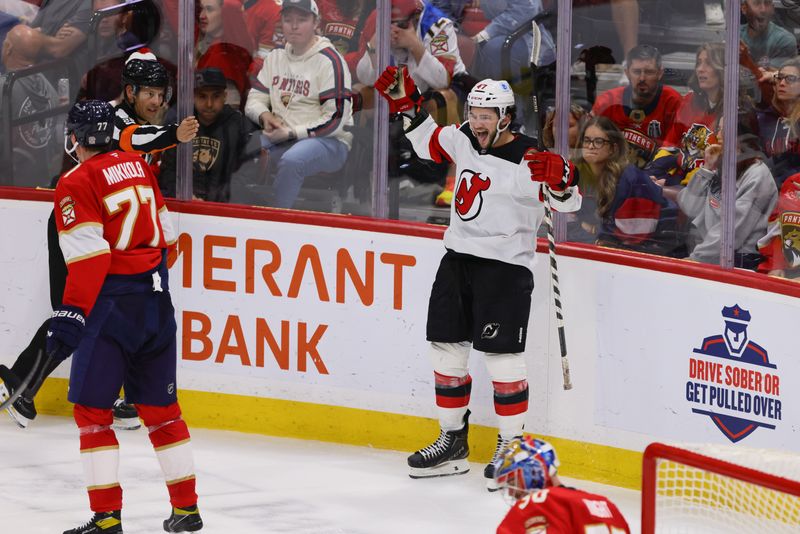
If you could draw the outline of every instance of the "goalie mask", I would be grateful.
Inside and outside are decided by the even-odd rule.
[[[559,464],[555,451],[549,443],[526,435],[521,439],[513,439],[498,460],[494,461],[495,473],[495,478],[498,488],[502,490],[505,497],[515,501],[532,492],[552,486]]]
[[[465,117],[472,107],[487,108],[495,108],[499,115],[494,138],[490,146],[496,142],[502,132],[510,126],[511,120],[505,126],[501,127],[501,123],[507,114],[513,114],[515,106],[515,96],[509,84],[504,80],[495,80],[487,78],[477,83],[467,96]]]
[[[65,152],[76,161],[78,161],[74,154],[78,145],[88,148],[99,149],[106,149],[111,145],[113,137],[115,112],[112,106],[107,102],[99,100],[86,100],[75,103],[69,111],[65,127]],[[72,136],[76,139],[73,143]]]

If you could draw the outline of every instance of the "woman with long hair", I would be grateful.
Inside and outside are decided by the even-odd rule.
[[[684,96],[677,112],[675,122],[667,135],[663,146],[646,168],[650,174],[667,185],[685,184],[689,182],[697,167],[702,164],[705,148],[717,128],[717,124],[722,112],[724,93],[724,43],[706,43],[700,46],[696,54],[695,70],[687,85],[692,89]]]
[[[774,77],[774,91],[771,99],[756,109],[759,136],[761,140],[761,145],[775,179],[779,188],[787,177],[800,171],[800,92],[800,58],[795,57],[783,63]]]
[[[593,191],[595,221],[594,226],[586,217],[581,223],[582,228],[590,232],[594,230],[597,244],[660,253],[670,252],[658,235],[675,220],[676,206],[664,197],[660,187],[653,182],[647,173],[630,162],[630,150],[623,134],[609,118],[602,117],[593,117],[587,121],[579,137],[580,154],[577,161],[582,185]]]

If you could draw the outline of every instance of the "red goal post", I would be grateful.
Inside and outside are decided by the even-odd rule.
[[[800,527],[800,482],[774,474],[778,472],[800,479],[800,456],[779,451],[768,451],[711,445],[679,447],[652,442],[645,450],[643,461],[642,486],[642,534],[653,534],[659,532],[797,532]],[[763,460],[764,455],[773,457],[768,461]]]

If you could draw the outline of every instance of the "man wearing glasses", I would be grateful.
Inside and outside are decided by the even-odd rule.
[[[663,142],[674,121],[675,115],[681,101],[679,93],[674,89],[661,83],[664,72],[661,55],[657,48],[649,45],[639,45],[630,50],[626,57],[626,67],[625,72],[630,84],[605,91],[597,98],[592,109],[593,116],[606,116],[622,130],[629,145],[636,155],[636,164],[641,168],[649,162],[655,151]]]

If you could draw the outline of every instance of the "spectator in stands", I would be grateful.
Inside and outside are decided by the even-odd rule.
[[[588,112],[585,108],[578,104],[574,103],[570,105],[570,111],[568,119],[568,145],[571,150],[579,148],[578,142],[580,133],[585,122]],[[554,108],[547,112],[543,128],[543,142],[545,147],[549,149],[555,148],[555,138],[556,134],[555,125],[555,121],[556,117]]]
[[[31,26],[40,30],[38,36],[40,51],[40,60],[56,59],[68,57],[79,56],[76,52],[85,42],[93,12],[92,5],[92,0],[43,0],[36,18],[32,21]]]
[[[630,148],[623,133],[608,117],[591,117],[579,137],[580,155],[576,163],[581,176],[584,204],[579,214],[578,221],[582,230],[591,235],[596,235],[597,244],[657,253],[667,252],[667,248],[661,241],[659,235],[667,226],[674,226],[676,215],[676,206],[664,197],[660,188],[650,179],[648,174],[629,162]]]
[[[321,18],[315,0],[284,0],[281,15],[286,48],[272,51],[266,59],[248,96],[245,111],[247,117],[259,124],[263,132],[263,142],[269,153],[270,166],[276,166],[274,181],[275,207],[291,208],[306,177],[323,172],[334,172],[342,168],[347,159],[352,137],[346,128],[353,125],[351,103],[351,77],[343,58],[327,38],[315,35]]]
[[[202,8],[198,21],[200,33],[196,53],[198,58],[197,69],[212,67],[221,69],[228,80],[227,103],[238,107],[249,89],[248,74],[255,46],[247,29],[240,0],[202,0]]]
[[[758,271],[776,276],[794,279],[800,278],[800,197],[798,193],[800,189],[800,174],[794,174],[784,181],[775,207],[768,220],[767,234],[758,241],[758,248],[763,260],[758,267]]]
[[[529,67],[532,42],[532,31],[527,32],[513,44],[511,51],[511,73],[502,73],[501,50],[506,37],[515,30],[543,11],[542,0],[481,0],[480,6],[490,23],[474,36],[473,40],[477,46],[472,73],[476,78],[508,79],[513,82],[520,80],[523,72]],[[548,30],[542,26],[540,65],[549,65],[555,61],[555,43]]]
[[[405,65],[418,88],[423,95],[430,90],[441,90],[449,88],[454,77],[466,72],[466,67],[461,59],[453,23],[441,11],[430,4],[424,4],[419,0],[393,0],[391,16],[391,50],[394,62],[398,65]],[[365,84],[372,85],[377,76],[376,71],[374,23],[375,14],[367,31],[370,36],[366,54],[362,56],[357,66],[358,80]]]
[[[762,260],[757,248],[757,242],[767,234],[768,218],[777,202],[778,192],[771,172],[763,161],[764,155],[760,152],[758,139],[741,120],[738,127],[736,181],[734,253],[734,266],[754,270]],[[703,164],[689,183],[678,195],[678,206],[688,218],[690,224],[687,242],[690,259],[706,263],[718,263],[720,258],[722,225],[721,212],[721,177],[719,171],[723,140],[720,133],[719,143],[706,146]]]
[[[11,152],[11,161],[0,161],[0,184],[11,185],[32,187],[49,185],[49,178],[60,171],[63,152],[63,121],[55,115],[19,125],[10,130],[11,137],[6,139],[4,131],[2,141]],[[15,82],[9,95],[4,95],[3,100],[11,98],[11,119],[22,119],[36,113],[46,112],[60,106],[59,97],[53,86],[41,72],[19,78]],[[8,33],[2,47],[2,62],[7,72],[19,71],[34,64],[39,53],[39,41],[36,37],[37,31],[22,23],[13,27]],[[3,75],[0,79],[0,88],[5,81]],[[1,117],[5,110],[4,106],[0,111]]]
[[[657,148],[661,146],[675,119],[675,115],[681,103],[681,96],[674,89],[661,83],[664,72],[661,55],[657,48],[649,45],[639,45],[630,50],[626,57],[625,74],[630,84],[605,91],[597,98],[592,109],[593,115],[608,117],[622,130],[632,150],[636,165],[643,167],[651,160]]]
[[[366,30],[367,21],[375,10],[375,0],[320,0],[321,18],[321,33],[330,40],[345,59],[351,72],[351,76],[356,76],[356,70],[358,62],[366,50],[367,38]]]
[[[740,29],[740,39],[748,48],[749,54],[758,66],[765,71],[774,73],[779,65],[797,55],[797,43],[795,37],[788,31],[772,22],[775,12],[773,0],[741,0],[741,10],[747,22]]]
[[[98,62],[82,79],[78,99],[98,99],[108,101],[116,100],[122,94],[121,77],[125,61],[125,50],[138,44],[136,36],[129,32],[132,21],[133,12],[128,12],[107,16],[101,19],[97,28],[96,50],[94,52]],[[93,8],[95,12],[118,5],[120,0],[93,0]]]
[[[252,122],[246,119],[239,111],[226,104],[226,79],[221,70],[216,68],[206,68],[196,72],[195,77],[194,102],[194,112],[200,124],[200,129],[193,141],[193,194],[195,199],[220,202],[228,202],[230,198],[230,189],[231,177],[241,164],[250,135],[256,129]],[[170,150],[165,153],[162,159],[159,182],[163,195],[171,197],[176,197],[176,151]]]
[[[262,61],[266,58],[270,51],[283,45],[283,37],[280,22],[280,4],[275,0],[244,0],[244,16],[248,32],[256,47],[255,56]]]
[[[640,17],[640,8],[638,0],[573,0],[573,47],[576,54],[580,54],[583,50],[599,44],[608,47],[612,56],[618,61],[626,56],[628,52],[638,44],[638,40]],[[608,26],[597,21],[611,20],[616,34],[612,36],[602,31]],[[576,55],[572,59],[578,59]]]
[[[787,177],[800,171],[800,123],[800,58],[793,58],[784,63],[777,72],[774,79],[776,85],[771,101],[757,108],[758,131],[764,153],[769,158],[768,163],[779,188]]]
[[[695,71],[688,83],[691,91],[684,96],[671,129],[667,134],[664,145],[656,154],[653,160],[646,168],[660,184],[671,185],[688,183],[702,162],[705,149],[717,128],[723,105],[724,55],[724,45],[720,43],[706,43],[700,46],[696,55]]]

